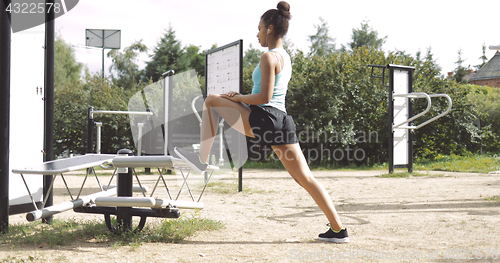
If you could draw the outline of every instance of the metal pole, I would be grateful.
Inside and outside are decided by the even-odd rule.
[[[137,156],[141,156],[142,154],[142,135],[144,124],[145,123],[138,123],[138,141],[137,152]]]
[[[10,98],[10,83],[11,37],[10,13],[5,12],[3,8],[0,12],[0,234],[8,232],[9,221],[9,138]],[[11,1],[7,0],[2,3],[9,5]]]
[[[102,122],[95,122],[95,123],[97,127],[97,139],[96,150],[97,154],[101,154],[101,132]]]
[[[103,196],[107,197],[111,196],[116,195],[117,190],[116,188],[112,188],[107,190],[85,196],[80,196],[80,198],[62,203],[46,207],[40,210],[32,211],[26,214],[26,219],[30,222],[37,220],[41,218],[43,219],[48,217],[52,217],[55,214],[63,212],[68,210],[73,209],[84,206],[93,201],[98,197],[103,197]]]
[[[104,57],[105,59],[104,53],[105,47],[104,43],[105,39],[104,32],[106,31],[102,30],[102,79],[104,79]]]
[[[223,135],[224,123],[224,119],[222,119],[219,124],[220,133],[219,150],[219,159],[218,164],[221,166],[225,165],[224,164],[223,147]]]
[[[89,105],[87,119],[88,119],[87,126],[87,153],[93,153],[93,142],[94,144],[93,131],[94,122],[93,117],[93,107]]]
[[[133,168],[118,168],[117,173],[118,171],[117,184],[117,197],[132,197],[132,182],[133,178],[132,171]],[[117,224],[119,229],[127,231],[132,231],[132,217],[130,211],[132,207],[117,207]],[[118,156],[132,156],[133,152],[128,149],[122,149],[117,152]]]
[[[167,156],[168,154],[168,146],[169,140],[171,135],[169,131],[169,123],[171,108],[172,90],[170,87],[171,76],[176,72],[173,70],[169,70],[161,75],[164,77],[164,155]]]
[[[168,119],[170,112],[169,113],[170,106],[169,108],[170,101],[169,97],[170,93],[169,91],[168,80],[171,78],[167,75],[163,80],[164,89],[163,90],[163,96],[164,100],[163,104],[165,108],[164,125],[164,132],[163,130],[164,136],[163,151],[163,155],[167,156],[168,154]]]
[[[147,136],[147,141],[146,139],[147,145],[147,149],[151,149],[151,133],[150,131],[149,136]],[[149,114],[147,117],[147,124],[151,131],[152,124],[151,126],[151,117]],[[145,173],[149,174],[151,172],[151,168],[149,167],[145,167]],[[148,106],[146,109],[147,112],[151,112],[151,110]]]
[[[53,151],[54,145],[54,64],[55,42],[55,13],[53,11],[45,14],[45,91],[44,99],[45,105],[45,124],[44,147],[45,154],[44,158],[44,162],[51,161],[54,159],[54,155]],[[53,179],[52,175],[45,175],[43,179],[43,193],[44,197],[48,196],[45,206],[51,206],[53,203],[53,195],[52,191],[48,192]],[[53,218],[51,216],[44,219],[43,222],[47,223],[51,223]],[[53,0],[46,0],[46,3],[53,4],[56,2]]]

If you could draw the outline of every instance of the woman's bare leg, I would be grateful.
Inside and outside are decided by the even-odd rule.
[[[201,162],[207,163],[209,156],[218,129],[218,125],[221,117],[233,128],[241,133],[251,137],[255,137],[254,136],[249,123],[249,117],[251,110],[248,106],[223,98],[218,95],[208,95],[203,106],[201,135],[200,154]]]
[[[273,149],[290,175],[305,189],[306,189],[329,220],[331,227],[334,231],[338,231],[343,228],[338,215],[331,199],[328,193],[321,183],[314,178],[312,174],[301,150],[300,146],[297,142],[296,144],[278,145],[272,146]]]

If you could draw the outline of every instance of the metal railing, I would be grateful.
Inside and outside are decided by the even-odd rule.
[[[393,97],[414,98],[426,98],[428,102],[426,109],[422,112],[412,117],[401,123],[394,125],[392,129],[406,129],[415,130],[420,128],[444,116],[451,110],[452,106],[452,100],[449,95],[445,94],[429,94],[422,92],[415,92],[417,93],[397,94],[393,94]],[[405,124],[409,123],[418,118],[426,114],[430,110],[431,106],[431,98],[435,97],[443,97],[447,98],[448,102],[448,108],[442,113],[432,118],[417,126],[402,126]]]

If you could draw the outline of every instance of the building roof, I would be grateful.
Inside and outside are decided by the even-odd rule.
[[[470,78],[470,81],[488,79],[493,79],[500,78],[500,52],[497,51],[493,57],[480,69],[476,72],[476,74]]]

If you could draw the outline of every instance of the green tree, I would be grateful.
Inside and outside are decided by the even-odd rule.
[[[205,57],[204,52],[200,52],[200,46],[190,45],[184,48],[181,43],[176,37],[174,29],[170,26],[167,30],[154,49],[154,53],[151,57],[151,60],[147,63],[145,71],[146,78],[156,82],[161,77],[163,73],[169,70],[173,70],[178,73],[194,68],[199,76],[204,76]]]
[[[198,75],[204,77],[205,75],[205,57],[204,52],[200,52],[200,46],[190,45],[182,49],[182,53],[177,64],[178,64],[178,71],[185,71],[190,69],[194,69]]]
[[[311,44],[310,49],[310,55],[324,56],[329,54],[335,51],[335,39],[329,36],[328,22],[321,17],[319,17],[320,23],[321,24],[315,25],[316,30],[316,34],[308,36]]]
[[[246,68],[251,68],[252,70],[257,66],[260,61],[261,57],[264,52],[258,49],[254,48],[253,48],[252,44],[250,44],[248,49],[244,52],[243,63],[243,67]]]
[[[460,83],[464,82],[463,79],[468,73],[467,72],[467,68],[463,67],[462,65],[464,61],[462,58],[462,49],[459,49],[458,52],[458,60],[454,63],[458,65],[457,66],[454,71],[454,78],[456,82]]]
[[[89,106],[94,106],[96,110],[127,110],[127,102],[133,90],[125,90],[123,86],[113,86],[110,80],[101,78],[101,73],[90,74],[88,69],[82,79],[80,73],[83,64],[76,62],[72,48],[61,37],[57,37],[55,51],[55,76],[54,99],[54,156],[60,156],[64,153],[71,154],[85,154],[87,150],[87,111]],[[131,133],[127,115],[104,115],[100,116],[96,114],[94,119],[103,123],[102,153],[115,153],[118,149],[130,146]],[[122,69],[122,74],[126,71],[133,72],[127,63],[122,63],[123,67],[116,67]],[[123,55],[130,54],[128,50]]]
[[[87,112],[89,106],[94,106],[96,110],[116,110],[120,111],[127,110],[127,101],[131,94],[120,87],[113,86],[108,79],[102,79],[100,73],[86,75],[83,81],[76,85],[59,86],[55,88],[54,109],[54,130],[55,150],[54,152],[56,156],[66,153],[71,154],[85,154],[87,151]],[[103,123],[102,130],[102,153],[115,153],[121,148],[125,147],[129,148],[133,145],[130,141],[132,137],[127,115],[108,115],[94,114],[94,120]]]
[[[259,63],[261,57],[264,52],[260,50],[255,48],[250,44],[249,48],[244,52],[243,63],[243,93],[246,94],[250,94],[253,86],[252,75],[255,68]]]
[[[484,66],[488,60],[488,58],[486,56],[486,46],[484,42],[483,41],[482,50],[482,56],[478,58],[482,60],[482,63],[475,66],[473,66],[477,69],[475,70],[478,70]]]
[[[83,65],[82,63],[77,62],[75,56],[73,48],[67,43],[58,35],[56,35],[54,55],[54,76],[55,86],[71,85],[80,81],[80,76]]]
[[[111,50],[107,55],[108,57],[112,58],[113,65],[110,68],[112,83],[117,86],[121,87],[127,90],[130,90],[140,83],[141,79],[144,74],[143,70],[139,70],[139,67],[136,62],[138,57],[141,52],[147,52],[147,47],[142,42],[141,40],[135,42],[130,46],[125,48],[123,53],[116,49]]]
[[[500,105],[498,102],[500,99],[500,91],[498,88],[483,86],[469,85],[471,91],[468,96],[474,105],[477,105],[478,113],[477,117],[479,117],[481,122],[480,124],[481,128],[478,135],[478,142],[482,144],[485,151],[494,153],[498,153],[500,150],[500,122],[497,121],[500,119]]]
[[[358,48],[365,46],[371,48],[377,49],[377,50],[381,49],[387,38],[387,36],[380,38],[378,36],[378,32],[369,25],[369,21],[363,21],[361,24],[361,28],[352,30],[352,41],[347,45],[350,47],[351,51]],[[345,47],[342,48],[345,50]]]
[[[183,51],[180,41],[176,39],[175,32],[171,26],[167,30],[154,49],[154,53],[151,57],[151,61],[147,62],[145,70],[146,75],[147,79],[151,79],[155,81],[159,80],[163,73],[169,70],[175,70],[175,72],[179,72],[179,67],[177,63],[181,56]]]

